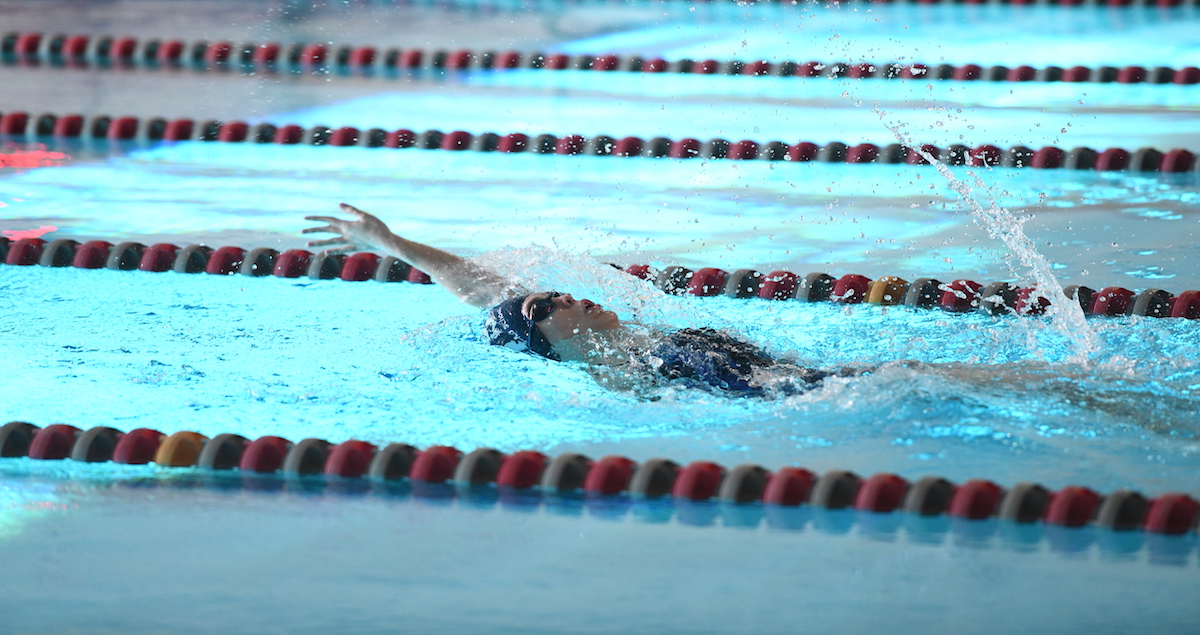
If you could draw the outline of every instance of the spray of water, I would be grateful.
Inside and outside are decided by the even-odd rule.
[[[1046,312],[1052,326],[1068,343],[1069,350],[1067,361],[1086,366],[1090,355],[1099,349],[1099,338],[1087,323],[1084,315],[1077,302],[1068,298],[1053,273],[1049,262],[1039,252],[1023,230],[1024,220],[998,204],[993,196],[988,195],[989,207],[985,208],[974,196],[974,189],[969,183],[957,178],[945,165],[915,142],[905,130],[903,123],[890,123],[885,120],[886,113],[876,107],[875,112],[903,145],[917,150],[939,173],[959,196],[962,203],[976,221],[984,227],[992,238],[1002,241],[1025,268],[1025,273],[1032,282],[1037,296],[1045,297],[1051,302]],[[976,175],[972,173],[977,185],[986,190],[988,186]],[[1009,268],[1018,279],[1026,278],[1010,264]]]
[[[657,326],[697,324],[701,322],[701,316],[694,306],[662,293],[646,282],[600,262],[587,253],[574,252],[555,246],[530,245],[523,247],[509,247],[485,253],[476,258],[477,263],[509,280],[514,287],[532,291],[556,290],[569,293],[578,298],[592,299],[617,312],[623,320]]]

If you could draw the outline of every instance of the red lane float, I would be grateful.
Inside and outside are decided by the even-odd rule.
[[[497,151],[505,153],[517,153],[526,151],[529,143],[529,136],[522,133],[514,133],[502,136],[497,146]]]
[[[708,500],[716,496],[725,474],[724,467],[712,462],[696,461],[679,470],[672,488],[672,495],[676,498],[699,501]]]
[[[1173,535],[1183,534],[1195,528],[1200,511],[1200,503],[1186,494],[1178,493],[1171,493],[1159,497],[1151,501],[1145,518],[1145,530],[1154,533],[1159,533]]]
[[[0,134],[6,135],[17,136],[25,135],[28,125],[29,117],[27,113],[21,112],[9,112],[0,117]]]
[[[179,246],[168,243],[156,243],[145,250],[138,265],[138,269],[142,271],[153,272],[164,272],[172,270],[174,263],[179,251]]]
[[[450,446],[433,446],[419,453],[411,468],[410,479],[431,483],[441,483],[450,479],[454,475],[454,470],[462,456],[461,452]]]
[[[760,76],[769,75],[772,70],[772,65],[770,62],[763,60],[759,60],[750,63],[743,66],[741,74],[749,76]]]
[[[322,44],[309,44],[302,47],[298,62],[303,66],[318,67],[325,63],[328,51],[327,47]]]
[[[856,304],[864,302],[869,292],[870,279],[864,276],[856,274],[847,274],[837,280],[828,299],[834,303]]]
[[[895,474],[881,473],[872,476],[861,484],[853,505],[856,509],[884,513],[892,512],[900,506],[909,487],[908,481]]]
[[[1200,83],[1200,68],[1194,67],[1185,67],[1176,71],[1173,79],[1173,83],[1183,85],[1188,85]]]
[[[1119,83],[1140,83],[1144,81],[1146,77],[1146,71],[1143,67],[1137,66],[1128,66],[1119,70],[1116,80]]]
[[[816,478],[815,474],[807,469],[794,467],[784,467],[771,474],[767,482],[762,499],[765,504],[784,506],[798,506],[807,501]]]
[[[1030,165],[1034,168],[1041,169],[1054,169],[1062,167],[1066,156],[1066,152],[1059,148],[1052,146],[1046,146],[1034,152]]]
[[[230,246],[218,248],[209,257],[205,272],[211,275],[231,275],[239,271],[246,254],[245,250],[238,247]]]
[[[692,295],[699,296],[714,296],[719,295],[724,288],[729,274],[723,270],[715,268],[702,268],[693,274],[688,284],[687,292]]]
[[[820,150],[819,146],[810,142],[800,142],[789,147],[786,157],[786,161],[799,162],[810,162],[815,160]]]
[[[554,152],[559,155],[577,155],[582,153],[586,144],[586,139],[580,135],[570,135],[559,138],[556,144]]]
[[[583,491],[594,494],[613,495],[626,490],[637,465],[631,459],[621,456],[605,456],[597,461],[593,462],[584,481]]]
[[[1083,487],[1070,486],[1052,494],[1049,502],[1044,513],[1044,521],[1051,524],[1061,525],[1071,527],[1080,527],[1089,523],[1101,503],[1101,496],[1093,490]]]
[[[34,435],[29,447],[28,456],[33,459],[50,460],[62,460],[69,456],[80,430],[76,427],[64,424],[53,424],[39,430]]]
[[[971,520],[977,520],[989,518],[995,514],[1003,493],[1002,488],[991,481],[976,479],[962,484],[956,489],[949,506],[948,513],[953,516]]]
[[[623,271],[628,274],[643,280],[652,280],[652,268],[648,265],[631,265],[623,270]]]
[[[997,166],[1000,164],[1003,152],[999,147],[992,145],[981,145],[971,150],[968,162],[969,165],[976,167],[982,167]]]
[[[41,41],[41,33],[22,33],[17,38],[12,51],[18,55],[32,57],[38,54]]]
[[[622,157],[632,157],[641,155],[643,148],[643,140],[637,137],[630,136],[618,140],[613,149],[612,155]]]
[[[9,245],[7,254],[5,257],[5,264],[12,266],[30,266],[38,264],[47,241],[39,238],[23,238]]]
[[[368,252],[357,252],[346,257],[341,271],[340,278],[346,281],[365,281],[373,278],[379,265],[380,255]]]
[[[950,312],[961,313],[975,310],[979,305],[980,295],[983,285],[972,280],[955,280],[948,284],[939,300],[938,305],[945,311]]]
[[[1094,295],[1090,312],[1093,315],[1115,316],[1129,314],[1133,306],[1134,293],[1130,290],[1119,287],[1107,287]]]
[[[54,137],[69,138],[79,137],[82,133],[83,129],[83,117],[80,115],[67,115],[56,119],[52,133]]]
[[[136,138],[139,126],[139,119],[132,117],[121,117],[111,121],[107,131],[107,138],[111,140],[128,140]]]
[[[742,140],[730,145],[726,158],[733,160],[752,160],[757,158],[759,153],[759,144],[750,140]]]
[[[277,128],[274,137],[273,142],[277,144],[286,145],[293,145],[300,144],[303,140],[305,130],[299,126],[293,125],[286,125]]]
[[[787,271],[774,271],[763,277],[758,293],[758,298],[773,300],[783,300],[790,299],[795,293],[798,281],[798,275]]]
[[[264,436],[246,444],[238,464],[240,471],[250,473],[274,473],[280,469],[292,443],[286,439],[276,436]]]
[[[217,141],[221,142],[238,143],[245,141],[248,135],[249,127],[247,123],[242,121],[230,121],[228,122],[222,122],[218,128]]]
[[[861,163],[873,163],[878,159],[879,153],[879,147],[872,144],[864,143],[851,147],[847,152],[845,161],[852,164]]]
[[[1183,149],[1172,149],[1164,154],[1159,165],[1159,171],[1166,173],[1180,173],[1190,171],[1195,163],[1195,155],[1190,151]]]
[[[175,65],[180,63],[186,46],[182,41],[176,40],[168,40],[159,45],[157,56],[157,61],[163,64],[170,65]]]
[[[505,457],[496,476],[496,482],[498,486],[524,489],[538,484],[547,465],[547,456],[539,452],[533,451],[517,451]]]
[[[1200,291],[1190,290],[1182,293],[1177,297],[1172,305],[1171,312],[1171,317],[1175,318],[1196,319],[1200,319]]]
[[[112,461],[116,463],[137,465],[150,463],[154,458],[157,451],[166,435],[156,430],[145,428],[139,428],[126,433],[118,442],[114,451]]]
[[[359,478],[367,472],[377,448],[376,446],[365,441],[351,440],[337,445],[331,448],[324,467],[324,473],[328,476],[333,476],[345,478]]]
[[[233,50],[233,46],[230,42],[224,41],[210,43],[204,51],[204,61],[210,64],[223,64],[228,62]]]
[[[675,159],[685,159],[699,156],[702,144],[699,140],[691,138],[685,138],[676,141],[671,144],[668,156]]]
[[[1034,81],[1037,76],[1037,70],[1031,66],[1023,65],[1008,70],[1005,79],[1010,82],[1023,82]]]
[[[983,69],[978,65],[972,64],[968,64],[955,68],[952,78],[957,81],[972,81],[980,79],[983,73]]]
[[[941,150],[936,146],[928,144],[924,144],[917,148],[910,148],[904,162],[910,165],[929,165],[930,161],[926,158],[926,154],[936,160],[941,158]]]
[[[269,66],[274,65],[278,60],[281,47],[278,43],[265,43],[263,44],[253,45],[251,57],[254,64],[260,66]]]
[[[180,141],[191,140],[195,126],[195,121],[188,119],[176,119],[167,123],[163,133],[163,141]]]
[[[473,136],[470,133],[463,131],[454,131],[442,137],[441,150],[460,151],[469,150]]]

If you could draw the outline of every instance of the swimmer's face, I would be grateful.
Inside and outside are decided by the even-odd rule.
[[[522,304],[522,312],[526,317],[532,320],[541,332],[551,343],[566,340],[588,331],[601,331],[614,329],[620,326],[619,320],[616,314],[587,299],[577,301],[569,294],[559,294],[555,292],[544,292],[529,295]]]

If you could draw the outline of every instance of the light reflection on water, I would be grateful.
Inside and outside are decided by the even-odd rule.
[[[309,148],[184,142],[100,158],[83,148],[69,167],[12,173],[0,183],[0,199],[7,204],[0,230],[26,230],[49,224],[61,228],[56,236],[115,238],[298,248],[303,215],[332,211],[343,200],[379,214],[400,232],[456,251],[481,252],[499,245],[543,244],[615,261],[712,266],[862,274],[1006,279],[1012,275],[1003,265],[1004,249],[970,221],[943,180],[929,167],[894,165],[846,165],[511,155],[355,148]],[[1019,214],[1034,214],[1025,229],[1065,283],[1145,288],[1147,279],[1170,279],[1173,293],[1200,284],[1200,240],[1195,239],[1195,174],[1151,176],[1117,173],[954,168],[955,175],[979,174],[999,203]],[[1157,249],[1153,263],[1137,253]]]
[[[1060,484],[1075,480],[1099,488],[1134,485],[1153,491],[1196,488],[1197,358],[1192,321],[1134,318],[1093,321],[1103,344],[1089,368],[1065,364],[1066,342],[1041,322],[873,307],[676,298],[638,290],[633,280],[602,265],[583,266],[537,279],[576,290],[662,328],[697,325],[724,328],[797,362],[827,368],[884,366],[868,377],[826,380],[826,387],[800,396],[769,400],[735,399],[667,385],[652,392],[655,399],[603,388],[580,366],[547,362],[483,344],[480,315],[434,287],[393,284],[294,281],[32,268],[6,269],[4,296],[24,298],[3,308],[11,334],[0,347],[10,364],[3,381],[18,388],[5,406],[10,417],[41,423],[62,421],[127,429],[149,424],[211,435],[224,432],[412,443],[576,451],[714,459],[729,464],[750,460],[770,466],[799,462],[817,469],[848,467],[866,472],[894,470],[912,477],[933,471],[955,478],[986,477],[1005,482],[1031,479]]]

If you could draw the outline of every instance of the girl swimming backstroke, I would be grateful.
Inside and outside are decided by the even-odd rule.
[[[623,373],[627,378],[650,374],[696,387],[739,396],[760,396],[773,392],[795,394],[816,386],[824,377],[856,375],[862,371],[844,370],[834,373],[799,366],[777,359],[756,346],[710,328],[687,328],[668,333],[654,332],[622,322],[616,313],[588,299],[575,299],[571,294],[554,291],[531,291],[472,261],[396,235],[377,217],[344,203],[339,207],[355,218],[349,221],[330,216],[309,216],[305,219],[327,225],[303,229],[303,233],[333,233],[336,237],[307,242],[309,247],[323,247],[328,254],[377,248],[425,272],[432,280],[470,305],[489,310],[485,328],[489,343],[559,361],[576,361],[619,372],[602,373],[605,383],[628,384],[613,378]]]

